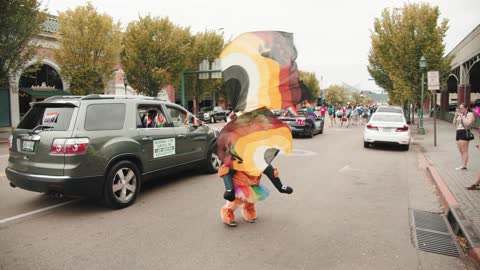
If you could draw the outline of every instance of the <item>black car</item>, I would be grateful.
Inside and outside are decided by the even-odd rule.
[[[316,115],[313,117],[308,114],[306,109],[300,109],[298,112],[299,116],[282,116],[278,117],[282,122],[286,123],[290,126],[293,136],[302,135],[311,138],[316,134],[322,134],[324,127],[324,121],[320,116]]]
[[[229,110],[224,110],[223,108],[219,106],[214,106],[216,107],[207,107],[201,108],[199,112],[196,115],[197,118],[203,121],[207,122],[214,123],[221,120],[227,122],[227,118],[229,114]]]

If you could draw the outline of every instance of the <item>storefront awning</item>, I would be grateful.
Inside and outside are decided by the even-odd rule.
[[[30,88],[21,88],[20,91],[29,95],[33,97],[44,97],[44,98],[52,96],[63,95],[72,95],[68,92],[66,92],[62,90],[47,90],[43,91],[39,90],[33,90]]]

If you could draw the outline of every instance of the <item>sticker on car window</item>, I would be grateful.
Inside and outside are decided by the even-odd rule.
[[[58,118],[59,113],[57,112],[49,112],[51,113],[47,113],[43,120],[43,123],[56,123]]]
[[[176,154],[175,153],[175,138],[170,138],[168,139],[154,140],[153,143],[153,158],[157,158],[172,155]]]

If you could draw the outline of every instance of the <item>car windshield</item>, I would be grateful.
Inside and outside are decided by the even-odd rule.
[[[402,109],[393,107],[379,107],[377,111],[378,112],[383,112],[398,113],[402,113]]]
[[[201,108],[200,111],[203,112],[212,111],[213,109],[213,107],[203,107],[205,108]]]
[[[402,115],[392,114],[374,114],[373,117],[372,121],[385,122],[403,122],[403,118]]]

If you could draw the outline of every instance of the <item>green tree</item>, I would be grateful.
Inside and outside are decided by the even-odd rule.
[[[161,89],[168,85],[172,85],[179,90],[180,75],[189,65],[192,44],[194,40],[190,32],[190,27],[184,28],[171,22],[168,17],[162,18],[148,16],[141,17],[136,21],[129,23],[125,32],[123,42],[123,51],[121,55],[121,61],[131,86],[144,95],[152,96],[156,96]]]
[[[378,85],[385,89],[393,103],[406,104],[409,100],[419,104],[421,97],[421,73],[419,69],[419,60],[423,54],[427,60],[427,70],[438,70],[445,79],[450,68],[451,59],[443,57],[445,46],[443,42],[448,26],[448,20],[444,19],[439,25],[438,23],[440,12],[438,7],[433,7],[429,4],[423,3],[419,4],[407,3],[400,9],[384,9],[380,18],[375,18],[371,39],[372,46],[369,56],[369,62],[368,71]]]
[[[328,104],[342,104],[347,102],[348,100],[348,96],[345,89],[341,86],[337,85],[332,85],[325,90],[325,99]]]
[[[317,99],[319,97],[320,89],[319,81],[317,78],[315,73],[313,72],[300,71],[300,78],[303,82],[308,88],[311,92],[310,95],[313,99],[309,101],[315,103],[316,105]]]
[[[78,7],[73,10],[69,10],[60,13],[58,18],[59,24],[59,30],[58,34],[59,46],[55,52],[63,74],[70,80],[70,90],[72,94],[81,95],[99,93],[104,93],[106,83],[110,80],[113,74],[113,69],[118,60],[121,42],[120,22],[114,23],[112,17],[106,14],[99,14],[90,2],[87,5]]]
[[[0,86],[5,86],[9,85],[9,75],[21,70],[24,66],[32,57],[35,51],[35,45],[30,42],[33,35],[39,33],[46,18],[46,14],[40,10],[40,3],[35,0],[0,0]]]
[[[191,52],[189,70],[198,70],[199,66],[203,59],[207,59],[209,62],[213,62],[217,57],[218,59],[224,46],[224,39],[223,34],[219,34],[215,31],[207,30],[206,31],[198,33],[194,36],[193,44]],[[215,95],[216,97],[225,96],[223,85],[223,79],[208,79],[200,80],[198,75],[191,75],[186,79],[188,87],[186,90],[186,95],[190,95],[194,103],[194,112],[196,112],[198,103],[199,101],[204,99],[206,95]]]

